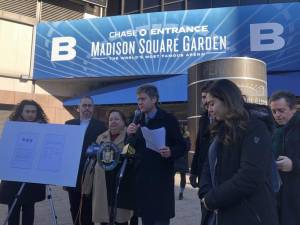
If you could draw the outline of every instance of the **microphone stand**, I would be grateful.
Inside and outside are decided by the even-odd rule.
[[[5,220],[4,221],[3,225],[6,225],[8,221],[11,216],[12,212],[14,209],[16,205],[18,200],[19,200],[24,188],[26,184],[27,183],[23,182],[17,194],[16,195],[14,200],[9,210]],[[58,225],[57,222],[57,218],[54,207],[53,202],[51,189],[49,185],[46,185],[47,189],[48,187],[47,199],[49,200],[49,204],[50,206],[54,225]]]
[[[53,220],[53,224],[56,225],[58,225],[56,212],[54,206],[52,195],[52,190],[50,186],[51,185],[46,185],[47,189],[47,197],[50,207]]]
[[[23,182],[16,195],[15,196],[14,200],[10,208],[7,216],[3,224],[4,225],[6,225],[11,215],[13,210],[14,210],[16,204],[19,199],[22,192],[26,184],[27,183]]]
[[[7,216],[3,224],[4,225],[6,225],[8,222],[9,218],[10,218],[13,211],[16,205],[16,204],[20,197],[26,184],[27,183],[23,182],[16,195],[15,196],[14,200],[10,208]],[[52,193],[51,189],[49,185],[46,185],[47,189],[47,199],[48,199],[51,210],[53,222],[54,225],[58,225],[57,221],[57,217],[54,206],[53,202]]]
[[[117,207],[118,197],[120,185],[120,183],[123,177],[128,160],[127,156],[125,156],[124,161],[123,159],[122,165],[117,176],[116,183],[116,190],[114,198],[113,204],[110,211],[110,221],[108,225],[115,225],[116,218],[117,214]]]

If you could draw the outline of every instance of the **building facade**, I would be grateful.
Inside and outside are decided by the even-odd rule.
[[[94,90],[102,89],[111,85],[121,85],[129,81],[137,81],[143,78],[141,76],[103,77],[99,78],[95,77],[84,77],[68,79],[40,79],[36,80],[33,76],[34,64],[37,59],[35,53],[40,46],[35,45],[36,38],[40,38],[40,33],[36,33],[36,25],[41,22],[50,21],[62,21],[98,17],[124,15],[134,15],[134,14],[181,10],[204,9],[223,7],[292,2],[298,1],[278,0],[184,0],[107,0],[88,0],[84,1],[76,0],[0,0],[0,82],[0,122],[5,121],[15,105],[21,100],[27,98],[31,98],[37,100],[45,110],[51,122],[61,123],[73,116],[75,112],[73,104],[64,104],[65,100],[89,93]],[[175,113],[179,119],[184,121],[187,117],[186,102],[184,98],[179,101],[170,99],[162,105]],[[127,102],[117,102],[97,107],[96,116],[103,118],[106,110],[116,107],[121,108],[128,113],[133,111],[136,106]],[[45,35],[51,36],[52,29],[49,29]],[[58,71],[57,77],[61,76]]]
[[[287,2],[296,2],[298,1],[286,0],[227,0],[116,0],[112,1],[108,1],[107,16],[123,15],[141,13],[146,13],[164,11],[186,10],[197,9],[223,7],[238,6],[258,4],[286,3]]]
[[[106,12],[106,1],[72,1],[50,0],[1,0],[0,3],[0,90],[0,121],[1,127],[13,109],[15,105],[23,99],[35,99],[42,105],[51,121],[59,123],[63,122],[68,118],[72,117],[72,113],[64,108],[62,102],[64,98],[72,95],[69,90],[62,94],[62,93],[55,94],[57,89],[61,89],[61,86],[54,86],[47,90],[41,85],[36,84],[32,76],[34,53],[35,29],[36,24],[43,21],[70,20],[104,16]]]

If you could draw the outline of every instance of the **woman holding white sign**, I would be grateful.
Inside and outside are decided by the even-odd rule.
[[[14,207],[13,203],[18,192],[22,185],[22,182],[6,181],[2,181],[0,185],[0,203],[7,204],[9,211],[13,206],[13,209],[9,217],[8,221],[8,225],[20,225],[20,212],[22,208],[22,225],[34,225],[34,207],[35,203],[41,201],[45,200],[45,185],[40,184],[26,183]],[[17,106],[14,112],[10,115],[9,119],[12,121],[28,122],[47,123],[48,119],[43,110],[39,104],[32,100],[22,100]]]

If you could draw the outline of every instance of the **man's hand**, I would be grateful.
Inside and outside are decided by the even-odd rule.
[[[212,210],[210,209],[209,209],[205,201],[205,198],[203,198],[202,197],[201,202],[206,209],[210,211]]]
[[[131,123],[127,128],[127,135],[131,135],[136,133],[138,128],[141,126],[139,125],[134,124],[136,123]]]
[[[191,174],[189,177],[190,183],[193,188],[195,188],[199,187],[199,184],[197,178],[198,178],[197,175]]]
[[[159,152],[163,158],[169,158],[171,156],[171,152],[170,148],[166,146],[166,147],[160,149]]]
[[[279,156],[276,162],[277,166],[277,169],[283,172],[288,172],[292,171],[293,167],[293,163],[292,163],[291,159],[286,156]]]

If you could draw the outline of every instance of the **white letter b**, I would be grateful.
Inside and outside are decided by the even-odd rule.
[[[52,61],[64,61],[71,60],[76,57],[76,51],[74,48],[76,44],[76,39],[72,37],[56,37],[52,39],[51,62]]]
[[[283,33],[284,29],[282,25],[278,23],[262,23],[258,24],[250,24],[250,47],[251,51],[272,51],[277,50],[283,48],[285,44],[285,40],[280,36]],[[262,41],[268,41],[268,43],[262,43]],[[263,33],[264,30],[270,32],[266,33]]]

